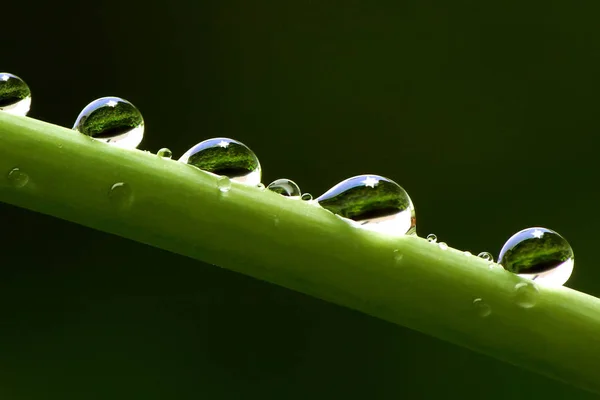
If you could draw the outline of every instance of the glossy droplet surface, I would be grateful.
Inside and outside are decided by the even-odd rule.
[[[563,237],[553,230],[538,227],[524,229],[512,236],[504,245],[499,256],[499,262],[506,269],[523,277],[552,286],[561,286],[570,278],[574,265],[574,254],[570,245]]]
[[[302,193],[301,200],[305,201],[309,201],[313,200],[313,198],[312,194],[308,193],[304,193],[303,195]]]
[[[118,210],[122,211],[130,208],[134,200],[133,191],[130,185],[124,182],[119,182],[112,185],[109,191],[108,195],[110,203]]]
[[[482,299],[478,298],[473,301],[473,306],[477,315],[480,317],[486,317],[490,315],[492,311],[490,306]]]
[[[157,155],[163,158],[171,159],[172,157],[172,152],[170,149],[166,148],[160,148],[162,149],[158,150]]]
[[[121,147],[126,148],[135,149],[142,142],[144,131],[144,121],[142,116],[138,109],[132,104],[126,100],[116,97],[104,97],[93,101],[84,108],[76,119],[73,129],[95,139]]]
[[[302,195],[299,187],[294,181],[287,179],[277,179],[268,185],[267,188],[268,189],[283,196],[290,197],[298,198]]]
[[[441,243],[438,243],[438,247],[443,250],[447,250],[448,248],[448,247],[447,243],[443,242],[439,242]]]
[[[231,188],[231,180],[226,176],[220,176],[217,180],[217,188],[218,188],[220,192],[224,193],[228,192]]]
[[[214,138],[202,142],[196,145],[182,155],[179,161],[192,165],[204,171],[229,177],[231,180],[253,186],[258,185],[261,181],[261,167],[258,159],[252,150],[242,143],[233,139],[223,138]]]
[[[0,72],[0,110],[15,115],[25,116],[29,112],[31,103],[31,93],[27,84],[20,78],[14,74]]]
[[[493,257],[491,253],[487,252],[480,252],[478,255],[478,257],[485,259],[484,260],[493,262]]]
[[[531,308],[536,305],[539,292],[537,288],[533,283],[526,282],[522,282],[515,285],[515,291],[514,295],[515,297],[515,301],[520,307],[525,308]]]
[[[434,234],[431,234],[427,235],[426,239],[431,243],[436,243],[437,241],[437,236]]]
[[[19,168],[14,168],[8,173],[7,178],[9,182],[13,187],[20,188],[26,186],[29,181],[29,178],[28,174],[23,171]]]
[[[340,216],[358,222],[362,228],[393,234],[415,234],[415,211],[411,200],[406,191],[394,181],[377,175],[361,175],[344,180],[316,199],[322,207]]]

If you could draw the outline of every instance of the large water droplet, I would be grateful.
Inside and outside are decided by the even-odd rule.
[[[179,161],[189,164],[203,170],[214,174],[226,176],[234,181],[252,186],[258,185],[261,181],[261,167],[258,159],[252,150],[242,143],[233,139],[223,138],[213,138],[202,142],[196,145],[182,155]]]
[[[108,143],[125,148],[135,149],[139,145],[143,138],[144,130],[144,121],[140,112],[134,105],[123,99],[116,97],[104,97],[93,101],[84,108],[76,119],[73,129],[93,138]]]
[[[8,173],[7,178],[9,182],[13,187],[20,188],[24,187],[29,182],[29,178],[28,174],[24,172],[19,168],[14,168]]]
[[[31,103],[31,93],[29,87],[22,79],[15,75],[8,73],[0,73],[0,110],[11,114],[25,116],[29,112]]]
[[[436,243],[437,241],[437,236],[434,234],[429,234],[428,236],[427,234],[426,240],[427,238],[428,242],[432,243]]]
[[[298,198],[302,195],[299,187],[294,181],[287,179],[277,179],[268,185],[266,188],[274,192],[287,197]]]
[[[490,306],[480,298],[476,298],[473,302],[473,306],[477,315],[481,317],[486,317],[490,315],[492,310]]]
[[[480,252],[478,255],[478,257],[482,258],[487,261],[493,262],[493,257],[491,253],[487,252]]]
[[[537,287],[532,283],[526,282],[522,282],[515,285],[515,301],[520,307],[525,308],[530,308],[534,307],[537,302],[537,298],[539,294]]]
[[[344,180],[316,199],[322,207],[336,214],[359,223],[362,228],[393,234],[416,234],[415,210],[411,200],[406,191],[400,186],[390,179],[375,175],[361,175]]]
[[[108,195],[110,203],[118,210],[123,211],[129,209],[133,203],[134,200],[133,191],[130,185],[124,182],[118,182],[111,186],[110,190]]]
[[[525,229],[512,236],[504,245],[499,256],[499,262],[506,269],[523,277],[552,286],[561,286],[570,278],[574,265],[574,253],[568,242],[556,232],[545,228],[535,227]]]
[[[166,148],[162,148],[158,150],[157,154],[158,156],[163,158],[170,159],[172,158],[172,152],[170,149]]]

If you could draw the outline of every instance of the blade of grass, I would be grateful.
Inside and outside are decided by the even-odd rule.
[[[216,177],[189,166],[142,151],[122,149],[101,143],[67,129],[33,119],[0,113],[0,201],[51,215],[220,266],[351,308],[474,350],[600,394],[600,299],[566,288],[540,288],[529,293],[526,303],[515,286],[524,280],[499,268],[489,268],[490,263],[451,248],[445,250],[417,236],[392,237],[351,227],[333,214],[313,205],[233,182],[229,192],[220,192]]]

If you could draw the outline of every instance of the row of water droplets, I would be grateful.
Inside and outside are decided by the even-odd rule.
[[[359,175],[342,181],[314,200],[309,193],[303,194],[296,183],[288,179],[277,179],[265,187],[269,190],[292,200],[306,200],[331,212],[354,226],[393,235],[416,235],[416,222],[414,206],[407,192],[399,185],[390,179],[377,175]],[[501,267],[531,281],[553,286],[563,285],[571,275],[574,263],[573,252],[568,242],[561,235],[549,229],[536,227],[522,230],[511,237],[502,247],[497,264],[493,264],[493,256],[486,251],[477,255],[490,263],[490,269]],[[219,192],[226,193],[230,190],[232,181],[246,185],[265,188],[261,181],[262,172],[260,163],[254,152],[243,143],[229,138],[213,138],[199,143],[188,150],[177,160],[218,176],[217,185]],[[124,148],[135,149],[141,143],[144,133],[144,121],[138,109],[128,101],[117,97],[103,97],[88,104],[77,117],[73,129],[94,139]],[[31,92],[23,80],[12,74],[0,72],[0,110],[18,115],[27,115],[31,102]],[[109,195],[112,201],[120,207],[130,207],[133,197],[127,184],[120,182],[112,186]],[[533,306],[537,288],[532,282],[520,282],[515,288],[519,304],[526,308]],[[8,175],[9,181],[16,187],[24,187],[30,178],[16,167]],[[482,317],[491,314],[491,307],[480,298],[476,298],[472,303]],[[426,239],[443,250],[448,250],[448,245],[432,234]],[[157,152],[158,157],[172,159],[172,152],[164,147]],[[396,250],[394,258],[398,261],[403,257]],[[465,256],[471,256],[470,252],[464,252]]]

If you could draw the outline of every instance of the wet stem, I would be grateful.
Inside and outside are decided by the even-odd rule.
[[[216,177],[179,162],[138,150],[127,150],[96,141],[67,129],[29,118],[0,113],[0,165],[4,174],[0,181],[0,201],[74,222],[213,264],[298,291],[425,333],[600,394],[600,348],[597,344],[597,334],[600,330],[600,299],[566,288],[552,288],[535,285],[500,268],[489,268],[490,261],[414,236],[395,237],[353,227],[310,202],[295,201],[266,190],[233,182],[224,185]]]

